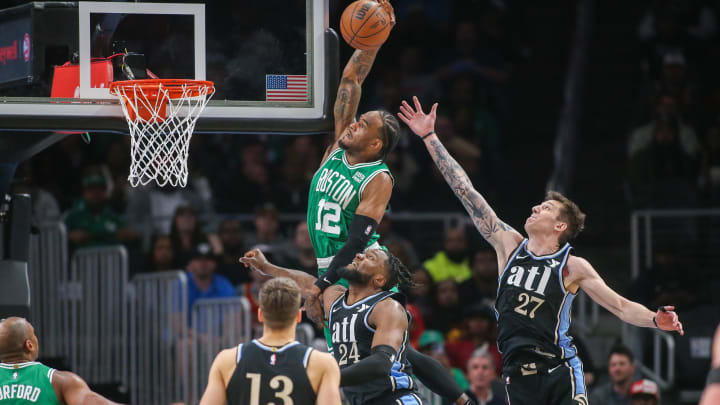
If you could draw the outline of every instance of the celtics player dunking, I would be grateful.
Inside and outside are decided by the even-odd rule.
[[[429,115],[424,113],[418,99],[414,97],[415,108],[403,101],[399,116],[415,134],[421,137],[436,165],[469,214],[479,232],[495,248],[498,260],[499,276],[496,312],[498,323],[498,346],[503,358],[503,374],[510,404],[567,405],[588,403],[581,363],[568,332],[572,302],[580,287],[595,301],[624,321],[640,327],[654,327],[683,334],[682,326],[672,306],[662,307],[655,314],[642,305],[625,299],[609,288],[587,260],[570,254],[569,240],[573,238],[583,229],[585,216],[573,202],[557,192],[549,192],[542,203],[532,207],[532,213],[525,223],[528,239],[500,220],[485,200],[473,187],[466,173],[444,148],[434,131],[437,104],[433,105]]]
[[[85,382],[75,374],[50,368],[36,361],[39,350],[39,343],[31,324],[22,318],[12,317],[0,321],[0,404],[11,404],[15,405],[30,404],[102,405],[115,404],[90,390]]]
[[[363,83],[375,60],[378,49],[368,50],[356,50],[344,68],[334,108],[334,136],[331,145],[327,148],[320,166],[312,179],[309,195],[307,218],[308,228],[318,264],[318,282],[306,297],[305,307],[308,314],[318,325],[323,321],[318,298],[322,291],[340,279],[336,273],[337,269],[350,263],[355,254],[375,245],[379,236],[375,231],[387,208],[392,193],[393,179],[384,160],[399,141],[398,122],[393,115],[385,111],[369,111],[356,118]],[[393,9],[387,0],[378,1],[391,17],[391,25],[395,20]]]

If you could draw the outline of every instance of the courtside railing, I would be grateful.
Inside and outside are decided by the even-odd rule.
[[[67,331],[68,319],[63,312],[61,306],[68,277],[68,244],[65,224],[61,222],[51,222],[38,225],[39,233],[31,235],[28,268],[31,297],[31,305],[30,310],[31,322],[36,325],[35,329],[37,337],[42,344],[42,355],[49,357],[64,357],[66,353],[64,344],[67,340]]]
[[[681,263],[693,263],[693,272],[720,268],[720,252],[717,248],[720,244],[720,209],[649,209],[634,211],[631,215],[631,275],[634,279],[649,271],[657,271],[658,259],[677,267]],[[623,340],[632,343],[636,351],[643,353],[646,346],[651,343],[652,359],[641,359],[640,369],[655,379],[663,389],[672,386],[675,380],[675,360],[676,344],[673,334],[653,329],[652,339],[644,338],[644,330],[623,323],[622,333]],[[706,282],[712,283],[713,279]],[[677,271],[689,271],[680,269]]]
[[[249,341],[251,337],[251,307],[249,301],[244,297],[208,299],[198,300],[193,304],[190,330],[192,345],[192,367],[190,367],[191,379],[191,399],[190,403],[194,404],[198,402],[206,386],[210,368],[215,357],[221,350],[234,347],[240,343]]]
[[[130,383],[132,404],[168,404],[176,402],[184,402],[189,398],[190,388],[190,332],[187,326],[189,311],[186,273],[179,271],[137,274],[133,279],[130,290]]]
[[[90,383],[117,383],[128,384],[128,328],[127,305],[125,290],[128,280],[128,259],[126,249],[122,246],[111,247],[90,248],[77,250],[71,259],[69,283],[73,292],[67,293],[64,304],[69,320],[70,331],[67,346],[72,369]]]

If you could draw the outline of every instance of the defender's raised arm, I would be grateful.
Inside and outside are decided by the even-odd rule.
[[[466,209],[480,234],[493,246],[498,253],[498,258],[505,258],[524,239],[519,233],[499,219],[493,210],[479,192],[475,190],[466,172],[448,152],[435,133],[436,112],[438,104],[434,104],[429,114],[425,114],[417,97],[413,97],[415,108],[411,107],[407,102],[403,101],[398,116],[412,131],[422,139],[433,160],[448,184]]]

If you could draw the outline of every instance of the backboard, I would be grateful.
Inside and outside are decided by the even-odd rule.
[[[195,132],[220,132],[231,133],[254,132],[323,132],[331,129],[330,108],[338,78],[338,38],[328,27],[328,0],[273,0],[208,1],[204,4],[154,2],[31,2],[0,11],[0,130],[107,131],[128,132],[117,98],[108,92],[108,82],[127,79],[129,74],[152,77],[209,80],[215,82],[216,92],[197,124]],[[135,54],[122,61],[125,53]]]

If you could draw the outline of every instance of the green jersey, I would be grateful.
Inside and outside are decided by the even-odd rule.
[[[38,362],[25,362],[14,364],[0,363],[0,404],[11,404],[16,405],[33,403],[42,404],[60,404],[51,382],[54,374],[56,370],[48,367]]]
[[[378,161],[349,165],[344,150],[338,148],[331,152],[327,159],[316,172],[310,186],[307,217],[308,229],[319,267],[321,271],[327,268],[335,255],[345,243],[347,239],[349,226],[353,219],[357,208],[362,198],[364,189],[374,177],[383,172],[390,174],[388,167],[382,161]],[[380,235],[375,232],[368,242],[368,247],[375,245]]]

